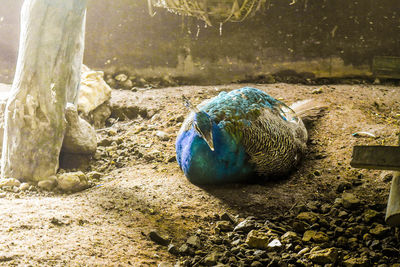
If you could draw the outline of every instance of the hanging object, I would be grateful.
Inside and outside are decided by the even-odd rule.
[[[157,7],[163,7],[174,13],[181,15],[194,16],[204,21],[209,25],[216,25],[230,21],[231,22],[240,22],[247,18],[250,15],[254,14],[267,0],[152,0],[153,5]]]

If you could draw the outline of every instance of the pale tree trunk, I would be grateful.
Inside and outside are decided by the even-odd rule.
[[[21,13],[21,27],[19,53],[16,72],[11,94],[6,107],[5,122],[5,131],[2,155],[2,177],[11,177],[27,181],[37,181],[45,179],[55,174],[58,168],[59,155],[63,140],[65,127],[65,119],[64,112],[67,101],[75,102],[78,88],[83,52],[84,25],[86,8],[86,0],[25,0]]]

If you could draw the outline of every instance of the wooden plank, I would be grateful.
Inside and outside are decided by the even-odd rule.
[[[400,57],[388,56],[374,56],[373,61],[372,70],[375,77],[382,78],[389,78],[400,79]]]
[[[356,168],[371,169],[391,170],[395,170],[400,171],[400,146],[354,146],[353,151],[352,160],[350,163],[351,166]]]

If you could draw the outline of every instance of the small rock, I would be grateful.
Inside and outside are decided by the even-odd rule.
[[[306,230],[308,231],[304,232],[302,240],[305,242],[311,241],[311,240],[313,237],[317,232],[313,230]]]
[[[44,190],[49,191],[53,190],[56,187],[57,183],[56,178],[55,176],[54,178],[52,178],[44,180],[38,182],[38,187]]]
[[[383,172],[380,177],[383,182],[388,183],[392,181],[393,177],[393,173],[391,172]]]
[[[169,242],[168,238],[166,238],[160,235],[157,231],[153,230],[151,232],[150,230],[149,237],[150,239],[157,244],[164,246],[168,245],[169,243]]]
[[[268,247],[270,236],[263,232],[255,230],[251,230],[248,234],[246,239],[246,243],[249,247],[253,248],[262,249],[268,249]]]
[[[338,253],[336,249],[334,248],[327,248],[327,249],[312,251],[309,256],[309,259],[315,263],[320,264],[326,264],[335,263],[337,259],[338,255]]]
[[[199,237],[195,235],[192,236],[191,236],[187,239],[186,243],[196,248],[200,248],[201,246],[201,242]]]
[[[218,229],[220,231],[224,232],[228,231],[232,231],[233,229],[233,228],[232,224],[228,221],[220,221],[216,222],[216,229]]]
[[[390,228],[381,224],[377,224],[375,227],[369,230],[369,233],[375,236],[381,237],[386,235],[390,232]]]
[[[0,182],[0,188],[6,187],[10,187],[14,186],[19,187],[21,184],[22,183],[18,180],[14,178],[4,178],[6,179],[1,179]]]
[[[204,264],[207,266],[213,266],[217,264],[218,259],[222,256],[221,253],[215,251],[210,253],[204,258]]]
[[[174,266],[170,263],[166,262],[162,262],[158,264],[158,267],[172,267]]]
[[[347,190],[351,188],[352,186],[353,185],[349,182],[346,181],[342,182],[339,184],[338,185],[336,189],[336,192],[341,193],[345,191],[343,190]]]
[[[362,216],[363,220],[367,223],[373,222],[374,221],[379,217],[380,213],[374,210],[370,209],[369,209],[365,211]]]
[[[186,243],[182,245],[179,249],[179,253],[185,255],[190,254],[190,252],[191,252],[189,247]]]
[[[229,214],[225,212],[226,213],[223,213],[220,217],[221,220],[228,221],[232,223],[233,224],[237,223],[236,222],[236,220]]]
[[[312,237],[313,240],[318,243],[324,243],[329,241],[329,236],[326,234],[322,232],[316,232]]]
[[[282,248],[282,244],[279,239],[274,239],[270,242],[269,242],[267,246],[268,246],[268,250],[277,251],[275,250],[280,250]]]
[[[368,259],[369,258],[363,257],[359,258],[350,258],[344,261],[343,264],[344,266],[349,267],[364,267],[371,266]]]
[[[322,87],[314,89],[313,89],[311,93],[314,94],[319,94],[323,93]]]
[[[318,219],[318,215],[316,213],[312,212],[301,212],[297,217],[297,219],[308,222],[309,223],[315,223]]]
[[[288,232],[287,232],[283,235],[281,237],[282,242],[286,242],[286,243],[290,242],[299,238],[295,232],[290,231]]]
[[[24,191],[29,190],[30,184],[28,183],[21,183],[20,187],[18,188],[22,191]]]
[[[96,171],[92,171],[88,173],[87,172],[87,176],[89,180],[98,180],[104,175],[101,173]]]
[[[235,232],[248,232],[254,229],[255,227],[255,223],[254,219],[250,218],[246,218],[245,220],[236,225],[236,227],[234,229]]]
[[[80,171],[78,172],[73,172],[60,174],[57,178],[57,182],[58,184],[57,188],[65,192],[77,192],[85,189],[89,187],[86,175],[82,172]]]
[[[122,73],[119,74],[114,77],[114,79],[120,82],[125,82],[128,78],[128,76],[126,74]]]
[[[296,254],[300,256],[305,254],[309,251],[311,250],[307,247],[302,249]]]
[[[250,266],[251,267],[262,267],[265,265],[261,263],[262,262],[257,261],[253,261]]]
[[[178,249],[175,245],[171,243],[171,244],[168,245],[168,252],[174,255],[178,255],[179,254],[179,250]]]
[[[7,194],[5,193],[7,192],[0,192],[0,198],[5,198]]]
[[[161,141],[168,141],[170,138],[169,134],[163,131],[158,131],[157,130],[156,135]]]
[[[88,155],[96,153],[97,143],[96,130],[86,121],[80,117],[79,117],[77,109],[75,105],[68,103],[65,110],[65,118],[67,122],[64,138],[61,151],[74,154],[83,154]]]
[[[354,194],[350,193],[344,193],[342,194],[343,206],[348,209],[353,209],[358,207],[361,203],[360,201]]]

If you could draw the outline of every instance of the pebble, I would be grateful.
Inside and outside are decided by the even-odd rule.
[[[342,196],[343,206],[348,209],[354,209],[358,207],[361,203],[359,199],[353,194],[351,193],[343,193]]]
[[[166,246],[170,243],[169,242],[168,238],[164,237],[155,230],[153,230],[149,232],[149,237],[151,240],[157,244],[161,245]]]
[[[316,213],[312,212],[301,212],[297,217],[297,219],[308,222],[309,223],[315,223],[318,219],[318,215]]]
[[[201,246],[201,242],[200,238],[196,235],[194,235],[190,236],[187,240],[186,243],[196,248],[200,248]]]
[[[38,182],[38,187],[44,190],[49,191],[53,190],[57,184],[56,178],[54,177],[53,179],[49,179],[43,180]]]
[[[10,187],[14,186],[19,187],[21,184],[22,183],[18,180],[14,178],[4,178],[6,179],[1,179],[0,182],[0,188],[6,187]]]
[[[234,231],[238,232],[242,231],[243,232],[248,232],[254,229],[255,227],[255,222],[253,218],[246,218],[245,220],[236,225],[236,228],[235,226]]]
[[[19,185],[19,190],[21,191],[25,191],[29,190],[30,186],[30,184],[28,183],[21,183],[20,187]]]
[[[248,234],[245,242],[246,242],[247,245],[252,248],[263,249],[268,249],[269,247],[269,241],[270,237],[267,233],[255,230],[251,230]]]
[[[179,250],[178,249],[175,245],[171,243],[171,244],[168,245],[168,252],[174,255],[178,255],[179,254]]]
[[[309,259],[315,263],[320,264],[326,264],[335,263],[337,259],[338,255],[338,253],[336,249],[334,248],[326,248],[328,249],[318,250],[317,250],[310,252]]]
[[[369,233],[375,236],[380,237],[381,237],[389,233],[390,232],[390,228],[381,224],[377,224],[375,227],[369,230]]]
[[[216,229],[223,232],[230,231],[234,230],[233,229],[233,228],[232,224],[228,221],[218,221],[216,224]]]
[[[76,192],[81,191],[89,187],[88,182],[86,175],[83,172],[79,171],[77,172],[72,172],[60,174],[57,178],[57,184],[58,182],[57,188],[65,192]]]
[[[157,130],[156,135],[161,141],[168,141],[170,138],[169,134],[163,131],[158,131]]]

